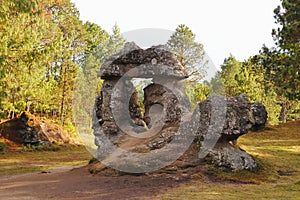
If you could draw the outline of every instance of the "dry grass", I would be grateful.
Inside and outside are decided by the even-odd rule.
[[[216,183],[210,180],[194,181],[192,183],[183,185],[181,187],[174,189],[166,194],[158,196],[157,199],[171,200],[192,199],[220,199],[224,200],[239,199],[296,199],[300,200],[300,121],[274,127],[268,127],[264,131],[257,133],[250,133],[239,139],[239,145],[249,153],[253,155],[260,165],[258,171],[254,173],[245,171],[232,173],[226,172],[222,172],[214,167],[210,167],[210,171],[217,179]]]
[[[4,153],[0,154],[0,175],[20,174],[34,172],[39,172],[50,169],[65,166],[71,166],[86,165],[92,157],[85,148],[84,146],[67,145],[63,145],[56,149],[56,151],[48,150],[50,151],[24,151],[25,149],[21,147],[12,149],[7,149]]]
[[[264,131],[257,133],[251,133],[239,139],[239,145],[249,153],[254,156],[259,165],[258,172],[249,172],[245,171],[232,173],[228,172],[223,172],[213,167],[209,167],[207,172],[212,179],[204,177],[182,185],[156,197],[150,199],[176,200],[189,199],[211,199],[215,200],[219,199],[223,200],[240,199],[296,199],[300,200],[300,122],[296,122],[274,127],[269,127]],[[28,152],[20,151],[20,148],[15,147],[0,154],[0,175],[12,174],[16,174],[41,171],[62,166],[74,166],[87,164],[92,156],[87,152],[83,146],[69,146],[62,146],[59,151],[46,151]]]

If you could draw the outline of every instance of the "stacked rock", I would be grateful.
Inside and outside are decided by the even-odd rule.
[[[213,95],[206,100],[200,103],[194,112],[190,113],[189,101],[183,91],[181,82],[188,77],[185,69],[176,58],[177,57],[163,46],[157,46],[144,50],[133,43],[127,43],[123,50],[109,58],[101,68],[100,76],[104,81],[102,89],[96,100],[93,119],[95,142],[98,147],[97,155],[99,159],[107,157],[118,165],[126,165],[131,161],[135,161],[130,164],[130,172],[134,171],[135,163],[144,158],[147,154],[126,154],[126,151],[119,151],[113,148],[124,148],[128,152],[149,153],[149,163],[163,162],[164,157],[155,161],[155,154],[150,153],[169,145],[169,150],[165,150],[168,158],[177,150],[185,139],[192,142],[187,144],[193,151],[183,152],[182,158],[187,163],[193,161],[197,166],[203,158],[224,169],[237,170],[243,169],[252,170],[256,168],[256,164],[253,158],[235,144],[238,137],[252,131],[257,131],[263,128],[267,121],[267,113],[264,106],[259,103],[251,104],[245,95],[234,97],[224,97]],[[144,114],[139,103],[138,94],[131,80],[136,78],[152,79],[153,83],[144,88]],[[138,136],[149,130],[158,130],[155,134],[148,138]],[[147,162],[140,162],[137,171],[147,167]]]

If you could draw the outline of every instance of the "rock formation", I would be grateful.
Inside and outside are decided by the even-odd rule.
[[[141,49],[133,43],[127,43],[122,51],[118,54],[114,55],[105,62],[100,72],[100,76],[104,81],[102,89],[96,100],[95,112],[97,119],[103,130],[104,134],[111,136],[122,134],[118,126],[117,126],[115,117],[118,117],[118,121],[123,124],[127,124],[134,123],[143,127],[145,124],[138,102],[137,93],[131,81],[132,78],[155,78],[161,81],[160,77],[155,77],[152,75],[158,72],[161,77],[168,78],[168,82],[172,82],[172,80],[177,80],[184,79],[187,75],[183,68],[172,53],[166,50],[161,46],[156,47],[145,50]],[[139,69],[132,75],[127,73],[132,69]],[[130,98],[129,107],[119,106],[117,105],[127,105],[126,101]],[[130,117],[124,115],[129,109]],[[120,88],[116,88],[117,82],[121,83]],[[147,115],[149,111],[149,107],[147,103],[146,108]],[[149,68],[149,66],[153,66],[155,64],[155,68]],[[163,65],[164,71],[160,70]],[[111,113],[113,109],[116,113]],[[115,96],[113,94],[115,91]]]
[[[153,120],[160,118],[158,117],[160,116],[155,117],[154,115],[152,121],[151,120],[150,113],[150,109],[152,109],[157,108],[157,109],[161,108],[161,111],[153,111],[153,115],[155,113],[157,113],[164,117],[161,119],[163,122],[165,127],[169,127],[170,126],[174,127],[179,126],[181,119],[181,117],[183,113],[187,113],[189,109],[188,106],[188,102],[186,102],[183,107],[179,102],[178,97],[175,96],[173,92],[161,85],[157,84],[151,84],[144,89],[144,105],[145,107],[144,120],[149,127],[150,127],[154,124]]]
[[[154,165],[158,168],[163,159],[172,162],[165,157],[179,158],[175,154],[180,152],[182,146],[185,141],[190,141],[188,151],[183,151],[179,160],[196,165],[204,160],[224,169],[233,170],[239,170],[243,169],[252,170],[256,168],[256,164],[252,157],[236,145],[236,139],[250,131],[258,131],[266,125],[267,115],[264,106],[259,103],[250,104],[245,95],[227,98],[215,95],[200,103],[197,109],[192,114],[188,100],[182,91],[181,81],[187,78],[187,72],[176,59],[175,55],[162,46],[152,47],[145,50],[141,49],[133,43],[127,43],[121,52],[109,58],[104,64],[100,72],[100,77],[105,80],[102,89],[96,100],[94,112],[93,123],[95,142],[98,147],[97,155],[100,160],[107,159],[118,164],[117,169],[123,165],[127,165],[128,172],[141,171],[149,165]],[[144,88],[144,100],[145,112],[143,113],[139,105],[137,92],[132,83],[132,78],[152,78],[153,83]],[[149,155],[148,160],[137,164],[138,160],[142,160]],[[154,155],[164,151],[160,159]],[[144,137],[143,133],[148,131],[148,137]],[[176,162],[171,165],[181,165]],[[118,147],[125,150],[119,151]]]
[[[216,101],[220,101],[226,103],[226,110],[224,113],[224,119],[213,119],[219,122],[223,122],[220,127],[219,138],[213,149],[208,149],[208,155],[204,158],[217,166],[225,169],[238,170],[242,169],[253,170],[256,168],[256,164],[252,157],[238,147],[236,144],[237,139],[250,131],[257,131],[264,127],[267,121],[267,113],[264,106],[259,103],[250,104],[246,96],[241,94],[240,96],[227,98],[218,96]],[[211,126],[215,122],[211,122],[212,102],[216,97],[212,96],[205,101],[199,104],[200,118],[200,125],[197,134],[196,139],[200,144],[200,148],[204,146],[203,144]]]
[[[52,123],[41,120],[39,120],[31,114],[27,112],[23,112],[21,115],[13,119],[3,123],[0,126],[0,137],[2,137],[18,144],[29,145],[39,145],[57,143],[68,143],[70,139],[66,135],[63,131],[59,126]]]

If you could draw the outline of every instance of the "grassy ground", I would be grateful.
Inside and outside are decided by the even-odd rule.
[[[226,200],[237,199],[296,199],[300,200],[300,121],[296,122],[290,123],[276,127],[268,127],[264,131],[257,133],[250,133],[240,138],[238,142],[240,147],[244,149],[249,153],[253,155],[259,166],[257,172],[249,172],[245,171],[232,173],[228,172],[223,172],[213,167],[209,167],[207,171],[207,176],[192,181],[184,184],[156,197],[151,199],[175,200],[188,199],[218,199]],[[84,165],[88,163],[92,156],[87,152],[83,146],[62,146],[58,149],[31,152],[25,149],[14,147],[0,154],[0,175],[18,174],[32,172],[38,172],[52,168],[64,166],[73,166]]]
[[[0,175],[5,175],[20,174],[34,172],[39,172],[50,169],[65,166],[71,166],[86,165],[92,157],[87,151],[84,146],[66,145],[62,146],[55,146],[53,149],[52,147],[45,150],[39,149],[25,148],[19,147],[9,148],[5,150],[5,152],[0,153]]]
[[[220,199],[224,200],[237,199],[296,199],[300,200],[300,121],[274,127],[268,127],[265,131],[257,133],[251,133],[246,135],[239,139],[239,145],[249,153],[254,156],[259,164],[259,168],[256,173],[246,172],[224,173],[212,167],[209,172],[218,180],[213,182],[210,180],[193,181],[193,183],[184,185],[171,191],[166,194],[158,196],[157,199],[171,200],[192,199]]]

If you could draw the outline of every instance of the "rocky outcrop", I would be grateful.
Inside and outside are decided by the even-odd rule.
[[[156,79],[160,80],[160,77],[164,77],[164,80],[168,78],[168,81],[176,79],[177,80],[183,79],[187,77],[187,73],[176,59],[175,55],[168,51],[162,46],[153,47],[146,50],[141,49],[133,43],[127,43],[122,51],[108,59],[101,68],[100,76],[104,81],[102,89],[96,100],[95,112],[96,118],[96,123],[100,124],[104,133],[110,137],[123,134],[121,133],[120,126],[133,123],[144,128],[145,124],[138,101],[137,93],[131,81],[132,78],[153,78],[155,74],[159,74],[159,77],[155,77]],[[148,105],[147,108],[146,119],[148,116]],[[121,124],[117,125],[116,120]],[[126,115],[129,109],[129,115]],[[120,105],[126,105],[124,106],[118,106]],[[128,105],[128,100],[130,100]]]
[[[178,162],[188,163],[193,166],[205,161],[227,170],[253,170],[257,167],[252,157],[236,145],[237,138],[251,131],[258,131],[266,125],[267,113],[264,106],[259,103],[251,104],[245,95],[227,98],[215,95],[200,103],[195,111],[191,114],[188,98],[183,93],[181,81],[187,78],[187,73],[176,59],[175,55],[162,46],[152,47],[145,50],[141,49],[132,43],[128,43],[122,51],[108,59],[101,69],[100,76],[104,81],[102,89],[96,100],[93,123],[95,142],[98,147],[97,156],[100,160],[107,159],[106,166],[111,164],[117,169],[124,169],[128,172],[139,173],[151,166],[156,169],[166,163],[173,165],[182,165]],[[152,78],[153,83],[144,88],[144,103],[145,109],[143,114],[138,101],[138,94],[131,81],[132,78]],[[188,145],[187,150],[181,147]],[[174,162],[180,155],[180,159]],[[101,169],[106,168],[102,165]]]
[[[142,49],[133,43],[126,43],[123,49],[118,53],[109,58],[103,65],[100,72],[99,76],[104,80],[117,79],[122,77],[128,72],[138,66],[138,70],[139,78],[153,78],[153,74],[161,74],[162,77],[166,78],[179,79],[183,79],[188,77],[187,73],[184,68],[179,62],[174,54],[167,50],[165,46],[155,46],[145,50]],[[151,66],[156,66],[153,68],[149,67]],[[133,77],[137,76],[133,73]],[[162,66],[164,67],[162,71]],[[130,74],[127,75],[130,76]]]
[[[239,95],[241,96],[227,98],[218,96],[213,96],[204,101],[199,104],[200,120],[199,124],[200,124],[196,137],[202,151],[208,153],[204,159],[224,169],[239,170],[244,169],[249,170],[253,170],[257,167],[255,162],[251,156],[237,146],[237,139],[250,131],[257,131],[264,127],[267,121],[267,113],[265,108],[262,104],[258,103],[251,104],[245,95]],[[226,110],[212,120],[213,105],[212,102],[217,102],[217,105],[224,104],[226,108]],[[218,139],[212,149],[210,145],[206,150],[205,140],[210,137],[212,134]],[[219,127],[216,123],[220,123],[223,127]],[[212,126],[214,130],[210,132]],[[220,110],[215,112],[219,114]],[[222,103],[218,102],[219,101],[224,102]],[[220,107],[216,109],[222,109]]]
[[[148,126],[148,127],[152,127],[154,122],[160,119],[165,127],[179,127],[181,120],[181,116],[182,116],[189,111],[189,105],[188,101],[182,105],[180,104],[177,96],[173,92],[161,85],[157,84],[151,84],[144,89],[144,108],[145,106],[144,120]],[[152,111],[152,117],[150,117],[150,111]],[[181,91],[177,91],[178,94]],[[178,95],[179,97],[184,95]],[[177,88],[172,88],[175,89]]]
[[[64,132],[58,125],[48,122],[42,120],[38,120],[35,116],[27,112],[23,112],[21,115],[13,119],[3,123],[0,126],[0,137],[2,137],[18,144],[29,145],[38,145],[58,143],[67,143],[70,141]]]

